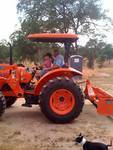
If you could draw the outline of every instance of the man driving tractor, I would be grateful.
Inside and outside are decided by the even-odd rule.
[[[64,59],[63,55],[61,55],[58,49],[54,49],[54,54],[53,52],[54,60],[54,65],[59,67],[63,67],[64,63]]]

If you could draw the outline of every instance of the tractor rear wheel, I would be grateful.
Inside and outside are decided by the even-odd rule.
[[[0,94],[0,118],[5,111],[6,106],[6,102],[5,98],[2,93],[1,91]]]
[[[76,118],[78,117],[82,110],[84,104],[84,100],[82,92],[79,86],[74,83],[73,80],[66,78],[61,78],[59,77],[49,81],[44,87],[41,93],[40,100],[40,106],[42,111],[47,118],[52,121],[56,123],[67,123],[72,121]]]
[[[12,106],[15,102],[16,101],[16,97],[5,97],[6,101],[6,108],[8,108]]]

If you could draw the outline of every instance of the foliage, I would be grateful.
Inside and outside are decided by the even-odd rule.
[[[59,32],[64,33],[73,32],[77,34],[84,34],[89,36],[94,35],[96,31],[98,26],[97,21],[104,20],[105,24],[107,19],[109,19],[109,23],[111,21],[106,15],[104,10],[102,9],[101,0],[18,0],[18,2],[17,9],[21,19],[21,29],[24,34],[46,32]],[[78,45],[76,41],[74,48],[78,49]]]
[[[103,54],[105,53],[101,53],[97,58],[98,67],[101,68],[102,68],[104,63],[106,59],[106,55]]]
[[[102,43],[104,42],[98,40],[97,38],[93,38],[95,39],[91,39],[87,42],[86,47],[86,56],[88,59],[88,64],[87,64],[89,68],[94,69],[94,60],[95,62],[97,52],[101,50],[105,44],[106,43]]]
[[[57,44],[41,43],[32,42],[26,38],[26,35],[21,31],[17,31],[13,33],[10,37],[11,42],[13,46],[13,52],[15,61],[19,61],[18,62],[26,60],[26,59],[31,61],[38,62],[36,61],[41,61],[43,57],[48,51],[52,52],[52,49],[56,48],[54,47],[58,47],[58,45]]]
[[[83,56],[83,58],[87,58],[88,62],[87,66],[92,69],[94,69],[94,64],[96,59],[96,63],[97,62],[99,67],[103,67],[105,61],[108,61],[109,64],[112,58],[113,60],[113,45],[104,43],[103,41],[95,38],[96,39],[90,39],[87,43],[85,47],[80,47],[79,50],[79,54]]]
[[[88,59],[88,67],[93,68],[94,68],[94,62],[97,58],[97,62],[103,64],[106,59],[110,62],[110,61],[113,57],[112,46],[106,44],[102,41],[103,37],[99,34],[94,34],[97,30],[98,24],[98,22],[104,20],[105,23],[109,20],[108,22],[111,22],[111,18],[107,17],[105,11],[102,9],[101,0],[18,0],[17,9],[20,17],[21,29],[16,31],[15,32],[11,34],[10,39],[13,46],[13,56],[15,61],[23,61],[26,59],[37,62],[38,61],[42,60],[43,55],[50,50],[52,53],[52,51],[55,47],[60,47],[62,53],[64,52],[61,45],[53,44],[37,43],[33,43],[26,39],[26,35],[30,33],[51,32],[57,32],[66,33],[70,32],[70,31],[74,33],[83,35],[84,34],[88,36],[89,37],[89,41],[87,42],[86,46],[80,48],[78,52],[79,55],[80,53],[84,57]],[[1,42],[0,47],[0,60],[2,59],[7,60],[8,55],[8,46],[5,42]],[[72,54],[75,54],[75,47],[78,48],[77,42],[76,44],[75,42],[75,46],[72,47]],[[96,37],[100,36],[100,39]]]
[[[8,62],[9,60],[8,61],[9,51],[8,46],[6,41],[4,40],[3,39],[0,43],[0,63],[4,62]]]
[[[74,31],[76,33],[82,33],[88,34],[92,32],[96,24],[95,21],[99,20],[106,16],[104,11],[102,9],[100,0],[29,0],[19,0],[17,6],[18,12],[23,14],[22,19],[22,29],[27,32],[25,33],[34,32],[32,33],[37,32],[47,31],[54,32],[52,31],[58,32],[56,31],[65,33],[69,32],[70,29]]]
[[[17,31],[13,33],[12,33],[10,37],[11,42],[13,46],[13,50],[14,58],[19,61],[21,61],[25,59],[28,59],[33,60],[34,58],[35,52],[36,54],[36,48],[34,44],[33,46],[33,43],[26,39],[26,38],[25,34],[21,31]]]
[[[99,67],[103,67],[104,62],[107,61],[109,62],[109,65],[112,58],[113,60],[113,46],[109,44],[108,44],[101,50],[102,51],[98,53],[97,56],[97,62],[99,65]]]

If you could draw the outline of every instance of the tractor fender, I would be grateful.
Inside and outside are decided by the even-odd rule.
[[[64,76],[70,78],[75,77],[73,76],[81,75],[82,76],[83,75],[82,72],[81,72],[70,67],[68,68],[60,68],[52,70],[47,73],[42,77],[40,79],[37,83],[37,85],[35,89],[34,94],[38,96],[42,90],[43,86],[50,80],[56,77],[59,77]]]

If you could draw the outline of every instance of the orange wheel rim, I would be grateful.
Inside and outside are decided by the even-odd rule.
[[[71,112],[75,105],[75,100],[74,95],[68,90],[64,89],[60,89],[55,91],[54,91],[51,96],[50,99],[50,106],[53,111],[54,112],[59,115],[65,115]]]

